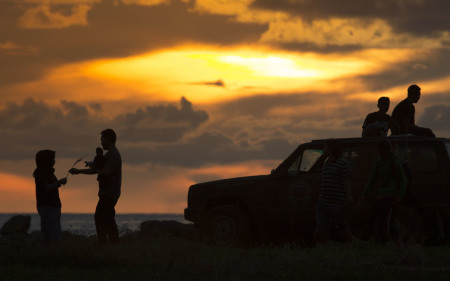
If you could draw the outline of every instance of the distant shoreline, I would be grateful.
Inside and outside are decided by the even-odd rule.
[[[157,213],[116,213],[116,221],[119,228],[119,232],[125,233],[129,231],[138,231],[141,223],[145,221],[151,220],[164,221],[171,220],[186,224],[191,223],[184,219],[184,214]],[[94,219],[94,213],[62,213],[61,218],[61,227],[62,231],[68,231],[75,234],[88,235],[96,235]],[[29,232],[40,231],[40,216],[36,213],[0,213],[0,227],[13,216],[18,215],[31,215],[31,223]]]

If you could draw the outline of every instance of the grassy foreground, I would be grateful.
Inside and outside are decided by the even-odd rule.
[[[14,241],[0,239],[0,280],[178,280],[278,280],[419,280],[449,280],[450,272],[450,246],[426,247],[418,245],[408,245],[401,247],[395,244],[380,245],[366,242],[355,242],[344,244],[333,243],[313,248],[300,248],[293,245],[238,248],[214,246],[178,238],[164,237],[143,239],[137,234],[130,234],[123,237],[121,245],[101,247],[96,243],[95,237],[73,236],[67,237],[59,249],[48,249],[42,246],[37,237]]]

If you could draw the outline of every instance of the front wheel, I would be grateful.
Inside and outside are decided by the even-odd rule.
[[[245,244],[248,239],[248,222],[244,213],[234,206],[226,205],[221,205],[211,208],[206,214],[202,227],[202,231],[207,240],[219,245],[230,245]]]

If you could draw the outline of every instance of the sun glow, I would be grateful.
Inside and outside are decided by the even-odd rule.
[[[62,91],[67,99],[74,97],[79,101],[91,101],[93,97],[98,101],[107,100],[119,101],[131,98],[144,101],[173,102],[184,96],[196,104],[215,102],[257,94],[304,92],[329,93],[331,89],[335,92],[349,93],[354,92],[365,92],[364,86],[359,84],[359,76],[377,73],[387,66],[420,55],[420,51],[396,50],[366,50],[345,55],[332,54],[295,53],[264,49],[252,49],[248,47],[229,49],[218,49],[211,46],[185,46],[179,48],[115,59],[103,59],[65,65],[51,71],[44,79],[21,85],[21,89],[14,89],[16,93],[26,95],[31,91],[48,99],[54,98],[58,100]],[[353,77],[351,86],[347,83]],[[54,91],[47,91],[50,87]]]
[[[186,48],[150,53],[128,58],[109,60],[100,60],[87,63],[82,69],[84,75],[98,79],[111,81],[132,88],[155,98],[163,98],[171,100],[179,99],[179,95],[187,95],[193,102],[204,102],[232,98],[236,96],[250,95],[254,93],[284,92],[293,91],[300,88],[305,89],[318,90],[323,89],[323,80],[370,72],[377,67],[375,62],[364,57],[351,58],[319,55],[315,55],[308,53],[296,54],[266,50],[237,49],[227,50],[216,50],[209,48],[191,48]],[[215,81],[223,81],[223,83],[215,83]]]

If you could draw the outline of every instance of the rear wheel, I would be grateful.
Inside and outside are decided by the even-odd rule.
[[[244,213],[234,206],[226,205],[221,205],[214,207],[207,212],[202,228],[205,238],[215,244],[222,245],[230,245],[245,244],[248,240],[248,222]]]

